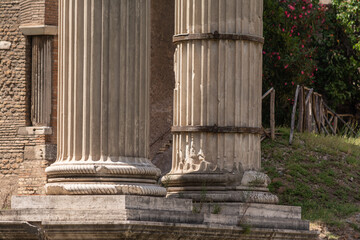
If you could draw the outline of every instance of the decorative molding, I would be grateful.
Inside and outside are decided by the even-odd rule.
[[[48,195],[56,195],[60,194],[65,195],[132,195],[153,196],[157,196],[161,197],[166,195],[166,189],[162,187],[155,185],[145,185],[121,184],[105,184],[100,183],[94,184],[72,183],[48,183],[46,186],[46,191]]]
[[[52,128],[53,127],[41,126],[37,126],[39,127],[33,126],[25,126],[23,127],[19,127],[17,131],[17,134],[22,135],[50,135],[53,133]]]
[[[29,36],[40,35],[58,35],[58,28],[57,26],[47,25],[22,25],[19,27],[21,32],[25,35]]]
[[[100,165],[96,166],[95,164],[91,164],[87,165],[83,164],[78,164],[74,163],[73,165],[55,164],[51,165],[50,167],[46,168],[46,172],[48,176],[60,175],[63,176],[73,175],[77,175],[81,174],[83,176],[90,175],[94,175],[98,176],[103,175],[113,175],[124,176],[133,175],[154,176],[155,179],[161,174],[160,170],[155,167],[136,166],[115,164],[111,165]]]

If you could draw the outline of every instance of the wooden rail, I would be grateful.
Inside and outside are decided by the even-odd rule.
[[[270,136],[273,141],[275,138],[275,93],[276,95],[275,90],[274,88],[270,88],[262,97],[262,101],[263,100],[269,95],[270,95]],[[268,133],[264,129],[265,136],[268,136]]]
[[[289,144],[292,144],[295,127],[296,114],[297,116],[297,130],[300,132],[312,132],[330,134],[334,135],[339,134],[341,130],[339,126],[339,121],[343,124],[342,126],[345,130],[343,134],[357,136],[354,126],[358,126],[355,116],[351,114],[338,114],[334,111],[324,102],[321,94],[314,92],[314,90],[303,86],[297,86],[293,108],[291,118],[291,126],[290,133]]]

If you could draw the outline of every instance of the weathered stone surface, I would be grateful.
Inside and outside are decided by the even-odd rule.
[[[45,222],[39,226],[30,224],[27,222],[2,222],[3,226],[0,230],[1,234],[0,239],[16,240],[21,239],[37,240],[41,239],[56,240],[75,240],[79,239],[96,240],[117,240],[121,239],[134,240],[176,240],[180,239],[195,240],[231,240],[235,239],[240,240],[260,240],[264,239],[281,240],[316,240],[316,233],[299,230],[268,229],[233,226],[206,225],[196,224],[162,223],[151,222],[118,221],[111,224],[99,222],[84,224],[73,222],[69,223],[59,222]]]
[[[245,186],[254,187],[264,187],[266,188],[271,182],[270,178],[265,174],[260,172],[254,171],[245,171],[241,181],[241,185]]]
[[[19,28],[24,35],[32,36],[49,35],[57,35],[58,33],[58,28],[57,26],[43,25],[21,25]]]
[[[53,133],[52,128],[53,127],[49,127],[35,126],[37,127],[32,126],[29,126],[25,127],[19,127],[17,133],[20,135],[49,135]]]
[[[58,209],[87,210],[92,209],[103,210],[136,209],[149,209],[156,210],[179,211],[192,211],[192,201],[188,199],[171,199],[151,197],[141,196],[119,195],[121,196],[106,196],[102,195],[98,196],[65,196],[12,196],[11,207],[13,209]]]
[[[56,145],[52,144],[46,144],[46,145],[26,146],[24,150],[24,160],[45,160],[54,161],[56,158],[56,152],[57,148]]]
[[[30,239],[32,234],[45,234],[48,239],[174,239],[262,239],[272,237],[271,239],[315,239],[317,233],[308,231],[309,223],[300,219],[300,212],[298,207],[238,203],[236,204],[221,203],[217,206],[221,209],[215,215],[213,209],[214,205],[205,204],[197,211],[191,200],[132,196],[15,196],[12,201],[12,210],[0,211],[0,239],[15,239],[21,232]],[[248,233],[244,234],[245,229]]]
[[[202,198],[202,192],[207,191],[207,201],[217,201],[269,203],[277,203],[279,199],[265,189],[269,180],[265,174],[255,173],[261,169],[261,151],[260,147],[262,79],[261,75],[263,32],[263,4],[263,0],[245,1],[198,1],[193,3],[177,0],[175,4],[175,33],[174,40],[178,40],[174,56],[175,85],[174,96],[173,143],[172,168],[169,174],[162,178],[162,182],[168,186],[168,196],[175,197],[185,196],[198,200]]]
[[[11,46],[11,42],[5,41],[0,41],[0,50],[9,50]]]

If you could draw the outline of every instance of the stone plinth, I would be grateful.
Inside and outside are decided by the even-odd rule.
[[[233,0],[211,1],[196,1],[192,2],[177,0],[175,4],[175,35],[173,40],[177,45],[174,65],[176,82],[174,92],[173,149],[173,159],[171,172],[161,180],[168,188],[168,196],[187,197],[198,200],[202,199],[201,192],[206,192],[208,198],[214,201],[231,201],[269,203],[274,203],[278,201],[277,197],[269,193],[266,187],[270,180],[265,174],[260,173],[261,163],[260,134],[262,133],[261,124],[262,66],[263,28],[262,16],[263,12],[263,0],[239,1]]]
[[[166,195],[166,190],[157,185],[157,179],[160,175],[160,170],[153,165],[148,158],[149,152],[149,92],[150,16],[150,0],[116,0],[76,1],[60,0],[59,5],[60,26],[59,31],[59,87],[58,110],[58,154],[56,162],[46,169],[48,180],[46,187],[47,194],[125,194],[161,196]]]
[[[192,200],[180,199],[170,199],[151,197],[127,196],[99,196],[18,196],[12,198],[12,210],[0,211],[0,239],[45,239],[50,240],[57,239],[62,240],[73,239],[135,239],[139,240],[146,239],[162,239],[166,240],[177,239],[192,239],[196,240],[207,239],[272,239],[276,240],[285,239],[316,239],[317,233],[308,231],[309,222],[301,220],[300,207],[240,203],[230,204],[204,204],[200,207],[193,205]],[[218,209],[214,215],[214,208]]]

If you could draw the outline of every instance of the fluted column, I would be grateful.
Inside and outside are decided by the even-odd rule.
[[[149,81],[150,15],[150,0],[87,0],[81,1],[59,0],[60,27],[58,120],[58,152],[57,161],[45,170],[49,180],[46,186],[47,194],[131,194],[161,196],[166,194],[165,189],[155,184],[161,172],[148,160],[149,144]]]
[[[263,0],[176,0],[175,11],[175,35],[173,39],[177,45],[174,65],[176,81],[174,92],[173,143],[173,154],[172,171],[162,179],[168,187],[168,195],[190,197],[196,199],[203,198],[204,190],[208,198],[215,201],[233,201],[276,202],[277,198],[269,193],[266,187],[269,180],[265,174],[260,173],[261,152],[260,145],[261,121],[262,67],[263,26],[262,18],[263,10]]]

